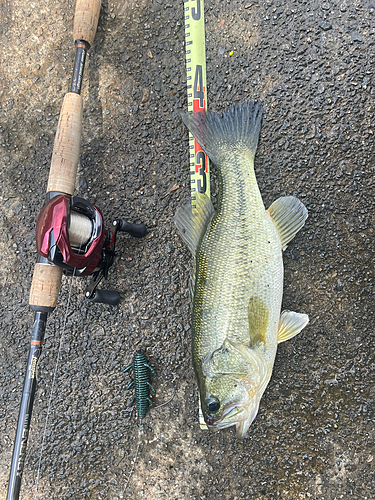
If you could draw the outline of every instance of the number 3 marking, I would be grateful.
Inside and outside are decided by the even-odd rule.
[[[199,194],[200,193],[205,193],[207,188],[206,169],[206,158],[205,153],[201,150],[197,152],[196,157],[196,165],[200,165],[199,172],[203,180],[203,183],[200,178],[199,180],[198,178],[197,185]]]

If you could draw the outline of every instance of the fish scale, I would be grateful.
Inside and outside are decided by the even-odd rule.
[[[297,335],[309,321],[307,315],[286,311],[280,315],[283,289],[283,270],[282,251],[303,225],[307,217],[307,210],[301,202],[293,197],[282,197],[265,210],[254,172],[254,159],[261,127],[262,107],[260,102],[237,103],[225,113],[219,115],[212,113],[185,116],[183,120],[217,168],[219,176],[218,206],[215,213],[209,198],[197,195],[194,215],[189,204],[177,211],[175,220],[179,233],[193,254],[193,270],[190,289],[192,297],[192,357],[200,395],[202,413],[208,427],[218,429],[236,425],[238,438],[244,438],[257,413],[260,400],[271,376],[278,343]]]

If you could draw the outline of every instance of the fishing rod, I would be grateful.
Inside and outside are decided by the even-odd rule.
[[[207,107],[206,62],[205,49],[204,3],[204,0],[184,0],[185,24],[185,40],[186,60],[187,82],[188,112],[193,114],[206,111]],[[196,208],[196,199],[197,193],[204,194],[210,198],[210,174],[209,161],[208,157],[189,131],[189,153],[191,184],[191,198],[193,213]]]
[[[35,265],[29,299],[30,309],[35,313],[28,360],[13,452],[7,496],[7,500],[18,500],[20,491],[33,406],[37,384],[37,367],[41,355],[48,314],[52,312],[56,306],[63,274],[70,276],[82,276],[93,275],[87,289],[86,296],[89,301],[117,305],[120,300],[119,292],[112,290],[101,290],[97,288],[100,282],[107,277],[109,269],[114,262],[116,238],[118,232],[126,232],[136,238],[144,237],[148,231],[143,224],[133,224],[120,219],[114,221],[110,229],[105,228],[101,211],[85,199],[73,196],[74,192],[79,161],[83,110],[83,101],[80,94],[86,55],[94,40],[101,7],[101,0],[77,0],[75,9],[73,33],[76,50],[71,89],[64,97],[57,128],[51,162],[45,203],[38,217],[36,227],[36,241],[39,257]]]

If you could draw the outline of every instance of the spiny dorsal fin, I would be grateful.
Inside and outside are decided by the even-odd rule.
[[[186,204],[178,208],[175,217],[175,223],[180,236],[191,252],[193,256],[195,256],[198,245],[202,236],[205,232],[208,225],[215,211],[211,202],[207,196],[197,195],[196,200],[196,210],[192,211],[191,203],[190,201]]]
[[[263,301],[263,300],[258,297],[251,297],[249,302],[248,309],[249,328],[250,334],[250,346],[253,347],[259,343],[264,343],[267,330],[269,322],[269,309]]]
[[[295,197],[289,196],[287,197],[281,197],[274,202],[268,209],[267,211],[270,215],[274,224],[275,225],[282,243],[283,249],[285,249],[287,244],[292,240],[297,233],[303,226],[308,216],[307,210],[303,203]]]
[[[308,323],[309,321],[308,315],[294,312],[290,311],[283,311],[280,317],[279,325],[278,329],[277,338],[278,343],[280,343],[290,339],[297,335]]]

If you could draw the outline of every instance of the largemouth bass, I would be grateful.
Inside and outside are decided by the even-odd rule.
[[[208,197],[197,195],[197,209],[193,214],[190,203],[178,209],[175,220],[180,235],[191,251],[194,259],[190,288],[192,303],[192,356],[199,389],[201,407],[207,427],[220,429],[235,425],[238,439],[245,436],[258,411],[260,400],[271,377],[278,344],[297,335],[308,324],[308,316],[290,311],[281,312],[283,288],[283,270],[282,251],[306,222],[307,209],[296,197],[280,197],[266,211],[257,183],[254,170],[254,160],[260,133],[263,112],[261,102],[251,102],[234,104],[226,113],[218,114],[210,112],[184,116],[183,120],[217,168],[219,180],[218,206],[215,211]]]

